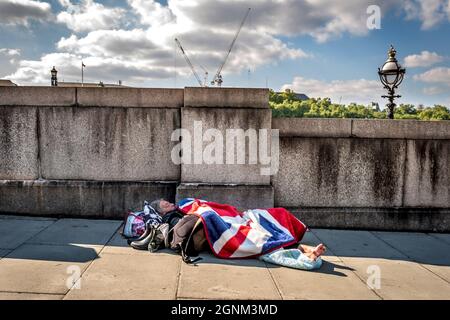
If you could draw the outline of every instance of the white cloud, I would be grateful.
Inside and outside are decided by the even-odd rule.
[[[422,30],[428,30],[434,27],[446,19],[447,16],[450,20],[450,0],[406,0],[403,5],[406,15],[407,19],[414,20],[420,20],[422,23]]]
[[[223,71],[225,75],[276,63],[288,59],[309,58],[312,54],[291,46],[285,37],[307,35],[322,43],[346,35],[365,36],[369,31],[366,26],[368,16],[366,10],[369,5],[378,4],[384,12],[400,5],[397,0],[349,0],[342,2],[331,0],[226,0],[168,0],[167,5],[151,0],[127,0],[129,8],[127,13],[123,8],[109,7],[91,0],[82,0],[78,2],[67,0],[59,0],[65,10],[57,15],[57,21],[64,23],[75,33],[58,40],[56,53],[45,55],[38,60],[22,62],[16,74],[22,81],[35,82],[35,71],[44,72],[45,76],[39,79],[47,79],[48,67],[55,65],[64,71],[64,60],[46,61],[50,57],[67,57],[78,68],[81,58],[85,61],[90,59],[98,64],[98,78],[104,81],[110,81],[118,79],[136,81],[148,78],[160,79],[164,77],[169,78],[175,75],[192,75],[180,53],[175,47],[174,38],[178,37],[196,66],[203,65],[213,74],[223,60],[238,27],[248,7],[252,8],[250,15],[243,29]],[[422,6],[418,6],[418,0],[406,2],[406,8],[409,18],[421,19]],[[364,85],[363,80],[355,80],[350,85]],[[113,67],[109,68],[105,63],[96,62],[101,60],[110,62]],[[336,89],[344,84],[327,83]],[[125,24],[125,16],[136,24]],[[175,57],[178,61],[176,71],[174,65]],[[132,29],[123,26],[133,25]],[[134,77],[131,71],[136,72]],[[76,76],[79,72],[72,73]]]
[[[57,21],[66,24],[68,28],[76,32],[88,31],[100,29],[107,29],[119,26],[126,10],[119,8],[109,8],[99,3],[97,3],[92,0],[83,0],[78,4],[72,4],[70,0],[59,0],[60,4],[66,9],[57,15]]]
[[[428,67],[441,62],[444,60],[444,57],[437,54],[438,53],[426,51],[422,51],[420,54],[410,55],[406,57],[405,56],[404,63],[406,67],[408,67],[412,68],[417,67]]]
[[[81,59],[85,64],[85,81],[90,82],[96,82],[108,80],[107,82],[116,83],[120,80],[125,80],[131,82],[138,83],[148,79],[160,79],[169,77],[168,71],[162,67],[148,65],[144,62],[129,61],[113,58],[92,57],[84,58],[80,55],[69,53],[52,53],[43,56],[38,61],[30,60],[22,60],[19,67],[16,72],[8,76],[9,79],[24,84],[46,84],[50,82],[50,71],[53,66],[57,68],[59,81],[75,82],[80,81],[81,67]]]
[[[194,0],[170,0],[169,7],[176,16],[197,26],[204,26],[216,30],[231,30],[236,28],[248,7],[252,8],[249,20],[250,28],[272,35],[285,35],[289,36],[310,35],[320,42],[324,42],[332,38],[348,33],[354,35],[366,35],[369,31],[366,25],[368,16],[366,12],[368,6],[375,3],[369,0],[348,0],[344,1],[324,0],[305,1],[291,0],[254,0],[244,1],[240,0],[226,1]],[[389,8],[394,1],[390,0],[376,1],[382,9]]]
[[[19,62],[20,56],[20,50],[18,49],[4,48],[0,48],[0,66],[1,64],[0,73],[0,78],[1,78],[9,74],[14,71],[17,67]]]
[[[337,103],[341,102],[346,104],[354,102],[366,104],[378,99],[383,93],[382,87],[379,81],[362,79],[354,80],[334,80],[329,82],[313,79],[306,79],[302,77],[295,77],[292,84],[287,84],[282,87],[281,90],[290,89],[298,93],[303,93],[312,98],[330,98],[333,102]]]
[[[16,56],[20,56],[20,49],[1,48],[0,48],[0,54],[11,57]]]
[[[48,3],[39,1],[29,0],[0,0],[0,24],[13,25],[23,25],[28,26],[29,20],[45,21],[50,19],[52,15],[51,11],[51,7]]]
[[[413,76],[414,80],[420,81],[428,83],[439,83],[446,84],[450,85],[450,68],[442,67],[438,67],[440,68],[434,68],[428,71],[418,75]]]
[[[441,94],[447,92],[448,92],[448,88],[446,88],[438,86],[434,86],[430,87],[425,87],[423,90],[424,94],[429,95],[436,95]]]
[[[153,0],[128,0],[128,3],[140,18],[140,22],[145,25],[155,26],[156,25],[163,25],[167,23],[173,22],[176,17],[171,10],[167,7],[160,4],[160,3]]]

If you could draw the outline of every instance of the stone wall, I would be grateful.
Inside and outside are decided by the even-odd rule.
[[[271,178],[275,193],[275,205],[288,207],[313,225],[328,227],[358,227],[401,230],[405,229],[449,231],[448,218],[443,219],[450,206],[450,122],[442,121],[431,122],[410,120],[393,121],[389,120],[310,119],[309,119],[274,119],[272,127],[280,130],[280,168],[278,173]]]
[[[130,208],[140,208],[142,200],[163,197],[173,201],[188,196],[204,198],[214,201],[231,203],[241,209],[277,206],[287,207],[311,227],[359,228],[394,230],[450,231],[450,122],[330,119],[272,119],[268,103],[268,89],[213,88],[147,89],[16,87],[0,87],[0,213],[32,215],[119,218]],[[271,177],[260,174],[261,164],[175,164],[171,152],[180,141],[171,141],[175,129],[185,129],[192,133],[194,122],[202,122],[202,130],[215,129],[224,136],[227,129],[279,129],[279,171]]]
[[[142,200],[162,197],[175,200],[176,186],[180,179],[181,167],[172,163],[170,153],[173,143],[170,139],[171,132],[181,126],[180,109],[184,103],[184,89],[130,89],[15,87],[11,88],[0,88],[0,212],[18,214],[100,217],[122,217],[127,209],[140,208]]]

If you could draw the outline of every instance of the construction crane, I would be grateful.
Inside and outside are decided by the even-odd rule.
[[[201,65],[200,64],[200,68],[203,69],[204,73],[204,85],[202,86],[207,87],[208,83],[208,77],[209,73],[205,67]]]
[[[206,86],[206,80],[204,85],[201,79],[195,70],[194,66],[193,65],[187,55],[180,42],[176,37],[175,40],[175,41],[182,53],[185,59],[196,79],[201,87]]]
[[[223,80],[221,73],[225,65],[232,50],[241,30],[250,12],[251,8],[248,8],[248,9],[240,25],[232,42],[223,62],[220,66],[213,79],[211,82],[211,85],[216,85],[219,87],[221,87]]]

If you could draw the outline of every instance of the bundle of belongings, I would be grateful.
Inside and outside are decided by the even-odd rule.
[[[307,230],[306,226],[286,209],[282,208],[257,209],[241,212],[231,205],[223,204],[192,198],[187,198],[180,201],[173,211],[160,215],[157,209],[145,201],[143,210],[138,212],[128,212],[125,219],[122,234],[133,248],[153,252],[164,248],[168,248],[180,253],[185,263],[194,263],[202,258],[197,255],[203,251],[210,251],[217,257],[226,259],[247,258],[258,258],[267,262],[298,269],[309,270],[320,268],[322,261],[320,257],[312,259],[295,247],[302,238]]]

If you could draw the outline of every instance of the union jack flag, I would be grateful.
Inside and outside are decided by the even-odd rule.
[[[283,208],[260,209],[248,210],[242,213],[232,206],[224,204],[220,204],[203,200],[190,198],[182,199],[178,204],[179,210],[186,214],[194,214],[198,216],[202,219],[204,225],[206,237],[213,252],[217,257],[229,259],[257,257],[280,248],[292,245],[300,241],[307,229],[305,225],[287,210]]]

